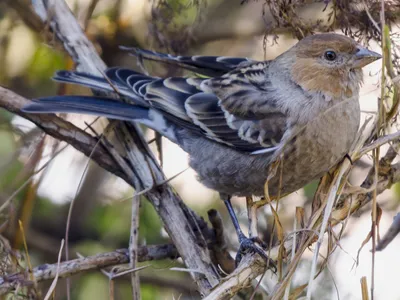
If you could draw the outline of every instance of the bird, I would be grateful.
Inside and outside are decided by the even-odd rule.
[[[349,37],[334,33],[321,33],[305,37],[271,61],[259,61],[246,58],[215,56],[176,56],[135,48],[125,48],[140,59],[147,59],[170,64],[192,71],[192,77],[175,77],[161,78],[144,74],[124,67],[113,67],[106,70],[103,77],[75,71],[58,71],[54,77],[56,81],[81,85],[113,94],[117,94],[118,98],[106,96],[77,96],[67,95],[46,97],[33,100],[22,109],[26,113],[68,113],[91,114],[119,120],[138,122],[152,129],[178,145],[189,154],[189,164],[196,171],[199,182],[219,193],[226,206],[236,231],[240,245],[235,263],[240,262],[242,252],[253,251],[268,259],[264,251],[256,244],[257,238],[246,236],[242,231],[231,203],[231,196],[263,196],[265,184],[268,178],[268,192],[271,197],[292,193],[325,174],[348,154],[358,131],[360,120],[359,91],[363,81],[363,67],[379,59],[381,55],[364,47]],[[283,160],[281,176],[269,177],[273,163]]]

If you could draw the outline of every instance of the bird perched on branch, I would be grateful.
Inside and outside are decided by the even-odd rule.
[[[105,78],[78,72],[64,71],[56,72],[55,81],[74,83],[117,94],[125,102],[106,97],[84,96],[56,96],[35,100],[23,110],[32,113],[47,113],[66,112],[98,115],[113,119],[139,122],[151,128],[180,146],[189,154],[191,167],[197,172],[199,180],[206,186],[219,192],[229,211],[237,232],[242,251],[250,248],[266,258],[263,251],[254,243],[254,239],[246,237],[241,230],[230,202],[230,196],[259,196],[264,194],[264,186],[272,163],[283,156],[282,179],[276,176],[269,181],[269,192],[271,196],[290,193],[299,189],[311,181],[321,176],[342,159],[348,153],[358,131],[360,115],[359,100],[359,89],[363,79],[362,67],[380,58],[379,54],[362,47],[349,37],[332,33],[307,36],[290,49],[271,61],[254,61],[244,58],[237,58],[202,56],[174,56],[138,49],[130,49],[135,55],[145,58],[174,64],[211,78],[199,77],[185,78],[181,77],[157,78],[124,68],[111,68],[105,71]]]

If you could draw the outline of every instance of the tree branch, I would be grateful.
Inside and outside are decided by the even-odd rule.
[[[131,179],[117,166],[107,150],[99,144],[96,138],[69,122],[53,114],[44,115],[26,114],[20,110],[31,101],[5,88],[0,87],[0,106],[11,112],[24,118],[34,123],[44,131],[44,132],[57,139],[66,142],[82,153],[88,156],[90,155],[93,160],[102,167],[110,172],[123,179],[128,183],[132,185],[133,183]]]
[[[199,286],[200,293],[204,295],[208,294],[211,288],[218,283],[218,274],[211,261],[206,243],[200,242],[203,238],[196,235],[193,214],[167,184],[157,186],[157,182],[163,182],[165,177],[148,147],[138,127],[131,123],[121,122],[117,124],[116,134],[124,148],[126,153],[122,154],[117,152],[114,148],[108,149],[109,154],[99,146],[92,158],[102,166],[125,180],[139,191],[146,189],[149,190],[145,195],[155,208],[163,222],[167,231],[172,239],[188,268],[193,271],[191,275]],[[34,0],[33,7],[36,12],[49,27],[58,40],[76,63],[77,70],[101,76],[105,66],[104,62],[99,57],[90,41],[85,36],[65,2],[61,0],[56,1]],[[75,148],[87,155],[91,153],[95,145],[94,139],[78,130],[70,131],[72,124],[61,122],[64,127],[58,126],[59,119],[52,116],[29,116],[18,111],[14,112],[33,121],[51,135],[73,144]],[[78,133],[79,144],[73,135],[69,136],[70,133]]]
[[[52,264],[47,264],[38,266],[33,269],[33,277],[36,282],[40,282],[54,279],[57,273],[59,278],[64,278],[86,271],[99,269],[120,264],[125,264],[129,262],[129,249],[120,249],[112,252],[104,253],[77,259],[61,262],[58,268],[58,263]],[[168,244],[163,245],[151,246],[140,246],[137,250],[137,257],[139,262],[168,259],[176,259],[179,255],[174,245]],[[27,272],[22,272],[0,277],[0,296],[18,287],[25,286],[30,286],[34,284],[34,282],[29,280],[30,276]]]

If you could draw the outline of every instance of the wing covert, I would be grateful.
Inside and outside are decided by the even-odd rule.
[[[257,151],[268,148],[273,148],[277,147],[285,132],[286,126],[286,117],[281,113],[273,113],[266,115],[264,119],[254,120],[245,120],[226,112],[219,104],[220,100],[216,95],[208,93],[198,93],[188,98],[185,103],[185,107],[188,115],[192,120],[194,124],[198,125],[203,131],[208,138],[227,144],[239,150],[251,152]]]
[[[282,113],[281,108],[277,106],[276,92],[268,77],[269,61],[253,63],[245,67],[236,69],[220,77],[215,78],[211,78],[203,82],[202,89],[217,95],[220,100],[220,106],[228,113],[246,119],[254,120],[266,118],[269,114]]]

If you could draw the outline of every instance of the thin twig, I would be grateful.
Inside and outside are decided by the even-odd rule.
[[[54,279],[58,273],[58,278],[65,278],[75,274],[91,271],[110,266],[125,264],[129,262],[129,251],[126,249],[121,249],[111,252],[103,253],[92,256],[85,257],[54,264],[46,264],[35,267],[32,271],[32,275],[37,282],[41,282]],[[168,259],[176,259],[179,255],[175,247],[169,243],[164,245],[152,246],[142,246],[138,247],[137,256],[139,262]],[[20,286],[30,286],[34,283],[27,276],[26,272],[22,272],[0,277],[0,296]]]
[[[394,141],[398,141],[400,138],[400,131],[397,131],[397,132],[383,136],[380,137],[373,142],[363,147],[357,155],[356,157],[361,157],[371,151],[378,147],[391,142]]]
[[[140,196],[134,196],[132,199],[131,225],[130,239],[129,246],[129,253],[130,261],[129,265],[131,269],[137,269],[137,251],[138,247],[139,225],[139,216],[140,200]],[[131,276],[132,298],[134,300],[141,300],[140,293],[140,282],[138,272],[131,272]]]
[[[393,239],[397,236],[400,231],[400,213],[398,213],[393,219],[393,221],[390,227],[386,233],[380,240],[376,246],[376,251],[381,251],[387,247]]]
[[[92,0],[87,8],[87,9],[86,13],[84,17],[83,28],[86,30],[88,26],[90,19],[91,18],[94,11],[99,1],[100,0]]]
[[[370,12],[369,8],[365,2],[365,0],[363,0],[363,4],[364,4],[365,11],[367,14],[367,15],[371,22],[374,26],[378,32],[381,32],[381,29],[378,24],[372,16]]]

